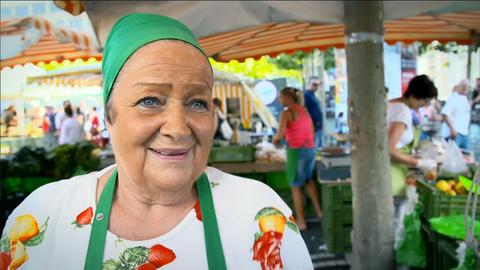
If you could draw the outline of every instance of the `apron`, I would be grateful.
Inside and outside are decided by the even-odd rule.
[[[84,267],[85,270],[98,270],[102,268],[106,234],[108,229],[110,213],[112,203],[118,174],[115,168],[112,174],[105,186],[99,200],[92,225],[86,260]],[[226,264],[221,243],[210,186],[207,175],[203,174],[197,179],[195,184],[200,203],[200,207],[203,219],[203,224],[208,266],[209,269],[213,269],[226,270]]]
[[[300,149],[297,149],[291,148],[287,146],[286,151],[287,156],[286,159],[286,177],[289,184],[293,183],[295,181],[296,177],[299,159],[299,155]]]
[[[394,196],[405,196],[406,190],[406,181],[408,170],[408,166],[405,164],[392,161],[391,166],[392,192]],[[419,141],[420,133],[420,129],[414,128],[414,140],[410,144],[403,147],[399,149],[402,153],[406,154],[411,155],[413,148],[417,146]]]

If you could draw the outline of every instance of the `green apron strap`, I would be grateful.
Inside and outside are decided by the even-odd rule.
[[[196,182],[196,187],[200,202],[200,206],[202,215],[205,239],[208,267],[211,270],[226,270],[226,264],[217,223],[214,205],[209,182],[206,174],[202,174]]]
[[[99,200],[92,225],[86,259],[84,267],[85,270],[98,270],[102,268],[104,251],[108,227],[111,208],[117,179],[117,169],[115,169],[106,184]],[[226,264],[221,243],[210,186],[207,175],[202,174],[196,182],[196,187],[199,198],[202,215],[208,264],[209,269],[214,270],[226,270]]]
[[[92,225],[86,260],[84,267],[85,270],[98,270],[102,268],[103,258],[105,245],[106,235],[108,229],[110,213],[117,179],[117,169],[114,169],[112,174],[107,182],[101,195],[96,210]]]

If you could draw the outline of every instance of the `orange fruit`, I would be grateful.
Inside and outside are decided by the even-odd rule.
[[[281,215],[269,215],[265,216],[262,216],[259,220],[259,226],[260,228],[263,233],[270,231],[274,231],[279,233],[283,233],[286,225],[286,220],[285,216]]]
[[[437,172],[434,170],[430,170],[426,173],[425,178],[428,180],[436,180],[437,176]]]
[[[10,231],[10,240],[11,244],[15,244],[18,240],[24,242],[29,240],[39,234],[39,230],[38,225],[34,217],[29,214],[17,217],[14,225]]]
[[[20,241],[16,242],[11,248],[11,258],[12,260],[10,264],[10,270],[14,270],[21,266],[28,258],[24,244]]]

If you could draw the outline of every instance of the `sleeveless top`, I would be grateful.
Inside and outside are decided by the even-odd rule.
[[[287,143],[290,148],[313,148],[315,144],[314,143],[314,134],[312,121],[310,115],[298,104],[290,106],[290,110],[297,112],[297,119],[288,122],[286,129],[285,135]]]

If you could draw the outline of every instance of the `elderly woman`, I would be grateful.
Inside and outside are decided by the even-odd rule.
[[[286,109],[280,114],[280,122],[278,131],[273,139],[273,143],[277,144],[285,137],[288,146],[287,151],[287,177],[291,190],[298,225],[301,231],[307,228],[304,216],[304,197],[301,188],[305,185],[307,193],[313,204],[319,220],[323,215],[319,201],[317,189],[313,180],[313,174],[315,163],[316,150],[315,145],[313,122],[308,112],[299,103],[299,98],[300,90],[286,86],[280,93],[280,102]]]
[[[107,111],[107,125],[117,164],[99,171],[44,186],[32,193],[10,216],[1,239],[2,265],[9,265],[11,269],[126,269],[313,269],[307,248],[292,218],[290,209],[270,188],[257,181],[237,177],[206,166],[213,137],[214,118],[212,100],[213,73],[208,59],[187,27],[179,22],[167,17],[151,14],[128,14],[115,24],[106,42],[103,61],[104,95]]]

